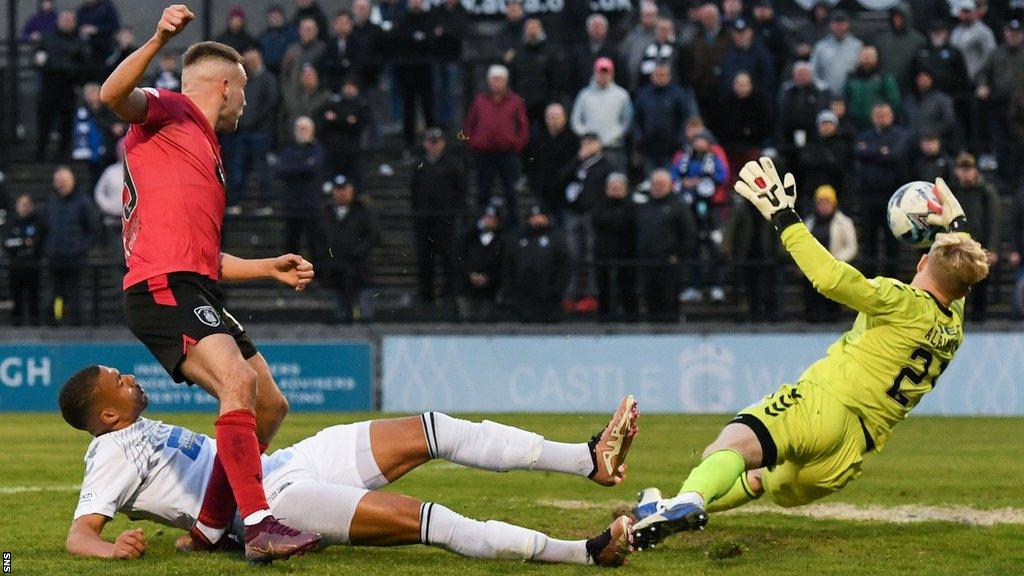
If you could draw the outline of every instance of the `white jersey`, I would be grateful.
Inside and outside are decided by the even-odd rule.
[[[124,429],[104,434],[93,439],[85,456],[86,470],[74,518],[90,514],[98,514],[112,518],[118,510],[133,519],[146,519],[188,530],[197,519],[216,455],[216,444],[211,438],[183,428],[140,417],[137,422]]]

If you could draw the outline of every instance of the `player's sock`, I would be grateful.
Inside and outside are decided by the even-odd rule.
[[[707,457],[695,468],[691,472],[681,487],[679,495],[681,496],[687,493],[696,493],[707,503],[725,495],[732,488],[739,476],[743,474],[746,467],[744,458],[737,451],[730,449],[722,449],[714,452]]]
[[[751,487],[748,480],[748,474],[744,471],[729,490],[723,495],[708,502],[706,509],[709,512],[718,512],[732,509],[748,503],[761,497],[761,494],[755,494]]]
[[[420,538],[422,543],[427,545],[442,546],[460,555],[477,558],[513,558],[532,561],[583,564],[589,563],[586,551],[586,540],[572,541],[558,540],[536,531],[494,520],[483,522],[464,517],[441,505],[427,502],[422,505],[420,511]]]
[[[201,510],[198,517],[196,527],[211,543],[216,543],[224,533],[234,514],[236,506],[234,495],[221,459],[221,454],[216,454],[210,478],[205,492]]]
[[[489,421],[477,423],[451,417],[440,412],[428,412],[421,415],[430,456],[476,468],[494,471],[506,471],[516,469],[534,469],[586,476],[593,470],[593,463],[588,446],[584,444],[570,444],[547,441],[540,435],[517,428]]]
[[[218,453],[229,481],[243,519],[246,526],[255,525],[270,515],[262,484],[262,466],[258,442],[255,434],[256,426],[255,414],[247,410],[234,410],[221,415],[215,424],[217,442],[221,449]]]

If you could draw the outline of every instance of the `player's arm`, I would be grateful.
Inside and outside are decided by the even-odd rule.
[[[740,170],[740,177],[734,186],[737,192],[752,203],[775,227],[780,233],[783,244],[805,276],[810,280],[815,289],[828,298],[867,314],[876,314],[891,311],[893,291],[885,289],[877,282],[869,280],[855,268],[835,258],[814,237],[803,223],[793,208],[796,187],[794,177],[787,173],[784,178],[780,178],[770,158],[764,157],[757,161],[750,161]]]
[[[76,556],[104,558],[131,559],[138,559],[145,553],[147,542],[144,534],[141,529],[124,530],[113,543],[107,541],[102,538],[101,533],[109,518],[100,514],[87,514],[74,520],[69,530],[66,542],[66,549],[69,554]]]
[[[222,252],[220,266],[220,277],[222,282],[237,282],[253,280],[268,279],[276,280],[292,287],[297,291],[303,290],[313,279],[315,275],[313,264],[298,255],[286,254],[275,258],[257,259],[244,259]]]
[[[164,10],[153,36],[142,46],[127,57],[102,84],[100,95],[102,102],[123,120],[132,123],[141,123],[146,120],[148,109],[148,100],[143,91],[137,87],[139,82],[152,60],[169,41],[184,29],[195,16],[185,5],[171,5]]]

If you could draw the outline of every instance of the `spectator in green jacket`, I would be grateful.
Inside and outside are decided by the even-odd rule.
[[[901,99],[898,86],[893,76],[879,68],[879,55],[876,46],[866,45],[860,49],[858,69],[847,79],[844,89],[844,93],[849,109],[849,113],[860,129],[870,127],[871,113],[874,106],[881,102],[887,102],[894,109],[899,109]]]

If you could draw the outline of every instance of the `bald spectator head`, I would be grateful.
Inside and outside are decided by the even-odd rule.
[[[650,193],[653,198],[658,199],[668,196],[672,191],[672,178],[668,170],[662,169],[656,169],[651,173],[650,182]]]
[[[878,67],[879,57],[878,52],[876,47],[871,45],[866,45],[861,48],[859,56],[859,64],[861,69],[868,72],[874,71]]]
[[[293,135],[297,144],[307,144],[313,142],[316,132],[315,125],[312,119],[307,116],[300,116],[295,120],[293,128]]]
[[[372,11],[372,6],[369,0],[357,0],[353,3],[352,10],[354,19],[357,24],[362,24],[369,21]]]
[[[567,122],[567,117],[566,112],[562,104],[558,103],[550,103],[545,110],[545,121],[546,127],[550,135],[554,136],[559,134],[565,129]]]
[[[60,32],[66,34],[70,34],[75,32],[77,28],[77,16],[75,12],[70,10],[64,10],[59,13],[57,27]]]
[[[586,21],[586,29],[587,35],[590,41],[596,43],[603,43],[607,37],[609,26],[607,18],[603,14],[596,13],[590,15]]]
[[[67,166],[63,165],[56,168],[52,177],[52,183],[55,190],[59,196],[64,197],[70,196],[74,192],[75,186],[75,177],[73,171]]]
[[[894,119],[894,113],[892,107],[887,102],[882,102],[875,105],[872,110],[871,117],[872,123],[876,130],[880,131],[888,129],[893,125]]]
[[[541,20],[537,18],[528,18],[524,25],[524,40],[529,44],[535,44],[544,38],[544,29]]]

